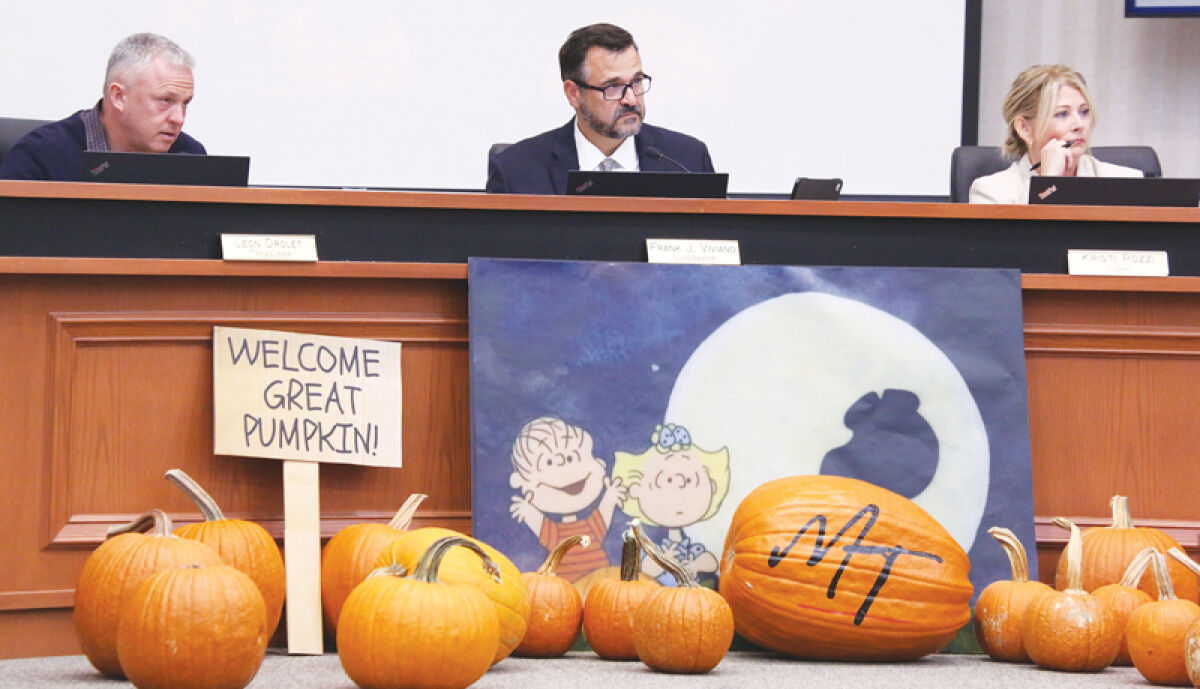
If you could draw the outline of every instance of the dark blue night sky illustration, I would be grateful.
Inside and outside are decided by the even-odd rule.
[[[469,266],[473,533],[509,554],[522,570],[536,569],[546,554],[528,528],[511,518],[510,455],[514,438],[525,423],[539,416],[558,416],[592,433],[596,455],[612,466],[613,452],[645,449],[655,424],[662,422],[677,375],[695,350],[716,328],[748,307],[787,293],[818,292],[859,301],[912,325],[949,358],[970,389],[987,430],[991,467],[987,504],[970,554],[976,593],[990,580],[1008,576],[1007,558],[985,530],[995,524],[1009,527],[1027,544],[1034,540],[1019,272],[1001,269],[785,267],[781,266],[689,266],[618,263],[472,259]],[[939,441],[920,413],[920,399],[907,390],[863,391],[856,404],[839,412],[854,436],[846,445],[828,451],[821,472],[858,477],[874,472],[874,481],[908,497],[921,493],[937,466]],[[629,518],[618,509],[604,545],[612,560],[619,560],[619,529]],[[893,461],[888,468],[871,470],[872,458],[884,451]]]

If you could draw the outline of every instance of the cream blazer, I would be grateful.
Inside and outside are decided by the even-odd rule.
[[[1016,204],[1027,204],[1031,177],[1031,163],[1027,154],[1005,170],[976,179],[972,184],[969,191],[969,203]],[[1099,161],[1089,154],[1084,154],[1079,160],[1076,176],[1087,177],[1143,177],[1145,173],[1136,169]]]

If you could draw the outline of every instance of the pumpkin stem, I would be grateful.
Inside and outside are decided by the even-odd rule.
[[[426,494],[415,493],[408,496],[408,497],[388,524],[389,527],[399,530],[407,530],[420,504],[428,497]]]
[[[563,556],[574,546],[579,545],[585,549],[590,546],[591,540],[588,535],[574,535],[562,540],[548,556],[543,564],[537,569],[535,573],[541,575],[556,576],[556,571]]]
[[[216,502],[198,483],[182,470],[177,468],[166,471],[165,477],[182,489],[185,493],[200,509],[205,521],[220,521],[226,519]]]
[[[402,564],[394,563],[389,565],[372,570],[365,579],[368,579],[379,576],[392,576],[400,578],[407,576],[408,571]]]
[[[476,542],[461,536],[447,536],[436,541],[422,554],[412,575],[413,579],[428,583],[438,583],[437,572],[443,558],[450,549],[456,546],[466,547],[481,558],[483,568],[493,579],[497,583],[501,583],[500,570],[495,563]]]
[[[695,588],[699,586],[696,578],[678,562],[661,551],[649,538],[643,531],[638,523],[633,523],[630,528],[644,551],[660,566],[674,576],[678,586],[688,588]]]
[[[623,540],[620,577],[621,581],[634,581],[638,579],[640,570],[641,560],[640,555],[641,547],[633,531],[632,527],[637,526],[640,522],[635,518],[631,523],[631,527],[623,533]]]
[[[1173,590],[1173,586],[1168,572],[1165,558],[1162,553],[1155,550],[1151,556],[1154,567],[1155,578],[1158,591],[1158,601],[1173,600],[1177,598]]]
[[[1130,562],[1118,583],[1122,586],[1129,588],[1137,588],[1144,574],[1146,569],[1150,564],[1152,556],[1156,551],[1153,547],[1146,547],[1140,551]]]
[[[1001,546],[1009,558],[1013,582],[1026,582],[1029,578],[1027,554],[1022,544],[1012,531],[1004,527],[990,527],[988,532]]]
[[[106,539],[125,533],[145,533],[152,536],[161,537],[173,537],[171,520],[165,512],[156,508],[144,513],[128,524],[112,526],[106,531]]]
[[[1070,536],[1063,557],[1067,557],[1067,586],[1065,591],[1080,592],[1085,592],[1082,587],[1082,538],[1080,530],[1073,522],[1061,517],[1055,517],[1053,523],[1058,526],[1070,530]]]
[[[1111,498],[1110,504],[1112,512],[1112,528],[1134,528],[1134,526],[1128,506],[1128,498],[1125,496],[1116,495]]]
[[[1200,565],[1183,551],[1176,547],[1172,547],[1166,553],[1182,564],[1195,574],[1200,575]]]

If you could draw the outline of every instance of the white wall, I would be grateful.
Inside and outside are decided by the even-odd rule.
[[[984,0],[982,19],[979,144],[999,145],[1004,138],[1004,124],[1000,114],[1002,101],[1014,77],[1027,66],[1044,63],[1064,63],[1080,71],[1088,81],[1098,121],[1093,140],[1094,145],[1152,145],[1157,151],[1165,176],[1200,178],[1200,18],[1124,18],[1124,0]]]
[[[197,0],[185,3],[156,0],[63,1],[7,4],[0,25],[0,116],[58,119],[93,103],[100,93],[104,64],[113,45],[130,32],[152,30],[172,37],[197,57],[197,93],[185,128],[215,153],[251,155],[251,183],[481,189],[486,179],[486,150],[492,142],[513,141],[563,124],[572,114],[562,94],[555,54],[570,30],[593,21],[612,21],[630,30],[641,45],[644,69],[655,78],[647,103],[649,122],[692,134],[708,142],[717,168],[731,173],[731,191],[787,193],[795,176],[841,176],[848,194],[947,194],[949,154],[960,139],[961,80],[964,6],[961,0],[866,0],[858,3],[823,0],[656,0],[627,7],[543,0],[504,3],[473,0],[443,2]]]

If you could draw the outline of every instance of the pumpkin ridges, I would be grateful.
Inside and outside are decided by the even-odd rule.
[[[805,476],[776,479],[756,488],[736,509],[725,543],[720,579],[721,591],[733,609],[736,631],[754,643],[795,656],[825,659],[907,660],[939,650],[970,620],[969,561],[965,553],[925,511],[907,499],[861,481],[834,476]],[[842,558],[829,555],[814,569],[803,565],[815,544],[815,527],[797,541],[792,552],[801,553],[797,564],[782,561],[776,569],[766,563],[772,544],[785,546],[814,515],[827,515],[825,541],[832,539],[858,507],[871,503],[886,517],[875,521],[868,540],[890,547],[898,543],[911,550],[933,552],[943,559],[941,565],[918,557],[905,558],[904,567],[894,567],[883,596],[877,596],[862,624],[846,628],[862,602],[841,594],[831,601],[824,595]],[[864,594],[874,585],[881,565],[853,558],[839,580],[838,591]],[[938,591],[937,612],[920,613],[920,626],[891,620],[915,620],[911,597],[903,593],[888,595],[888,591],[903,591],[912,580],[934,582],[926,591]],[[812,601],[807,609],[792,604],[789,600]],[[758,587],[757,591],[744,588],[748,582]],[[866,526],[867,517],[855,523]]]
[[[1030,658],[1024,647],[1021,630],[1024,612],[1030,603],[1052,589],[1042,582],[1030,581],[1028,577],[1028,563],[1025,549],[1012,531],[1002,527],[991,527],[988,531],[1000,544],[1010,560],[1011,580],[991,582],[979,595],[975,609],[975,625],[976,638],[985,652],[994,659],[1012,662],[1029,662]]]
[[[368,689],[391,687],[411,687],[419,689],[468,686],[482,676],[489,666],[498,642],[499,627],[495,605],[474,585],[440,583],[438,569],[448,548],[475,545],[464,538],[439,539],[421,558],[412,576],[402,578],[383,570],[377,570],[353,590],[346,600],[338,626],[339,657],[344,669],[354,682]]]
[[[562,655],[569,651],[579,634],[582,622],[583,608],[582,598],[572,583],[558,577],[557,568],[563,556],[574,546],[586,548],[592,543],[588,535],[574,535],[562,540],[548,555],[543,564],[535,572],[525,572],[521,575],[529,594],[530,602],[530,616],[524,637],[514,650],[515,655],[535,657],[554,657]]]
[[[143,581],[157,571],[195,562],[202,564],[221,564],[220,557],[213,549],[199,542],[176,538],[170,534],[170,518],[160,510],[151,510],[127,525],[109,529],[113,536],[100,545],[86,560],[77,582],[74,599],[73,622],[81,647],[91,663],[104,675],[119,678],[123,676],[116,651],[116,635],[121,611]],[[148,528],[150,533],[137,533]]]

